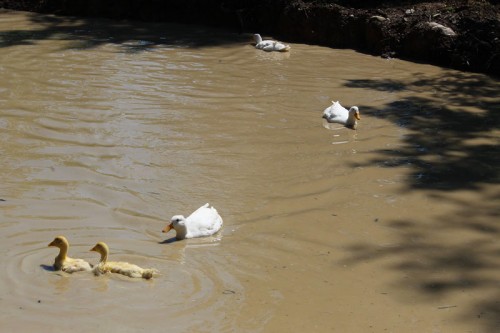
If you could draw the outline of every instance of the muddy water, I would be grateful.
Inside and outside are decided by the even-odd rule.
[[[272,54],[253,49],[247,35],[198,27],[62,18],[4,11],[0,16],[0,147],[1,157],[0,208],[0,320],[3,331],[58,331],[249,332],[493,332],[499,328],[499,241],[498,131],[499,82],[491,78],[396,60],[386,60],[349,51],[295,44],[288,54]],[[59,233],[71,241],[70,255],[97,262],[96,254],[88,251],[99,239],[109,243],[112,258],[158,269],[162,274],[151,281],[138,281],[111,275],[95,277],[90,274],[60,274],[49,269],[57,250],[46,246]],[[225,219],[223,231],[215,237],[175,242],[160,230],[173,214],[187,214],[206,202],[213,204]],[[321,113],[332,99],[360,107],[362,119],[356,131],[322,123]]]

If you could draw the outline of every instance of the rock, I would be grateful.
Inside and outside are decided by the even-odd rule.
[[[191,24],[205,24],[232,29],[236,29],[240,32],[263,31],[280,36],[283,40],[341,48],[351,48],[378,55],[395,51],[398,57],[470,71],[478,71],[500,76],[500,7],[497,0],[480,1],[476,0],[410,1],[315,1],[293,0],[288,1],[274,0],[235,1],[217,0],[175,0],[171,1],[111,0],[0,0],[0,8],[4,8],[83,17],[96,16],[124,20],[169,21]]]
[[[451,56],[453,53],[453,47],[455,32],[449,28],[435,22],[418,22],[401,42],[401,53],[405,55],[411,55],[416,58],[424,60],[432,60],[439,64],[447,65],[451,63]]]
[[[436,22],[428,22],[427,24],[431,29],[435,31],[439,31],[442,34],[448,36],[456,36],[456,33],[450,28],[440,24]]]
[[[370,17],[370,21],[376,21],[383,22],[387,20],[385,17],[377,15],[372,16]]]

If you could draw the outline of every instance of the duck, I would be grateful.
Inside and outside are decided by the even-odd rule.
[[[255,46],[258,50],[259,49],[270,52],[272,51],[285,52],[289,51],[291,48],[290,46],[274,40],[263,40],[260,34],[254,34]]]
[[[171,219],[171,221],[161,232],[166,233],[173,229],[176,231],[176,239],[180,240],[185,239],[208,236],[215,234],[220,230],[223,224],[223,220],[214,207],[210,207],[209,203],[207,203],[199,208],[186,218],[182,215],[174,215]]]
[[[106,243],[102,242],[98,242],[90,251],[98,252],[101,256],[100,261],[93,269],[94,275],[100,275],[109,272],[121,274],[130,277],[135,278],[139,278],[150,279],[159,272],[155,269],[145,269],[133,264],[126,262],[108,262],[107,260],[109,252],[109,248]]]
[[[322,118],[326,119],[330,123],[337,123],[342,124],[349,128],[356,129],[357,125],[357,120],[361,119],[358,107],[357,106],[353,106],[348,110],[345,108],[337,101],[336,102],[332,101],[332,105],[328,107],[324,110]]]
[[[53,266],[54,270],[59,271],[63,271],[68,273],[72,273],[80,271],[88,271],[92,270],[92,265],[86,261],[82,259],[76,259],[68,257],[67,255],[69,247],[69,243],[64,236],[56,236],[52,242],[47,245],[50,247],[58,247],[60,251],[59,252],[58,256],[56,256]]]

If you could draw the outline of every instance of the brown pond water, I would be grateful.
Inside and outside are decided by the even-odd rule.
[[[199,27],[64,18],[6,11],[0,14],[0,180],[0,324],[3,332],[101,331],[106,332],[499,332],[500,328],[499,157],[500,82],[490,77],[397,60],[386,60],[349,51],[295,44],[288,54],[272,54],[254,49],[247,35]],[[57,251],[46,246],[59,233],[71,241],[70,255],[96,262],[98,257],[88,250],[101,239],[111,247],[111,258],[158,269],[162,275],[148,282],[111,275],[95,277],[89,273],[63,274],[49,270]],[[213,204],[224,218],[224,229],[216,237],[175,242],[160,232],[172,215],[189,213],[206,202]],[[362,118],[356,131],[322,123],[321,114],[333,98],[346,106],[359,105]]]

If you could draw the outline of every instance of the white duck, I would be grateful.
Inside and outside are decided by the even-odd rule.
[[[209,207],[209,203],[207,203],[199,208],[186,218],[182,215],[176,215],[171,218],[171,223],[166,226],[161,232],[166,233],[175,228],[176,234],[176,239],[181,240],[187,238],[193,238],[213,235],[219,231],[223,224],[223,220],[214,207]]]
[[[353,106],[348,110],[342,106],[338,101],[336,102],[332,101],[332,105],[326,108],[323,113],[322,117],[326,119],[330,123],[337,123],[342,124],[355,130],[357,126],[357,120],[361,120],[360,116],[358,106]]]
[[[140,278],[151,279],[154,275],[158,274],[157,270],[153,269],[145,269],[133,264],[126,262],[108,262],[107,259],[109,253],[109,249],[107,245],[103,242],[99,242],[89,251],[93,251],[97,252],[101,255],[100,262],[94,267],[93,271],[95,275],[99,275],[104,274],[108,272],[116,273],[120,274],[134,278]]]
[[[60,250],[58,256],[56,256],[53,266],[56,271],[62,271],[70,273],[81,271],[89,271],[93,268],[89,263],[82,259],[76,259],[68,257],[67,255],[69,247],[69,243],[64,236],[58,236],[47,246],[52,247],[58,247]]]
[[[262,40],[262,37],[258,34],[254,34],[254,39],[256,44],[255,47],[262,50],[270,52],[272,51],[285,52],[289,51],[291,47],[290,46],[277,41],[271,40]]]

